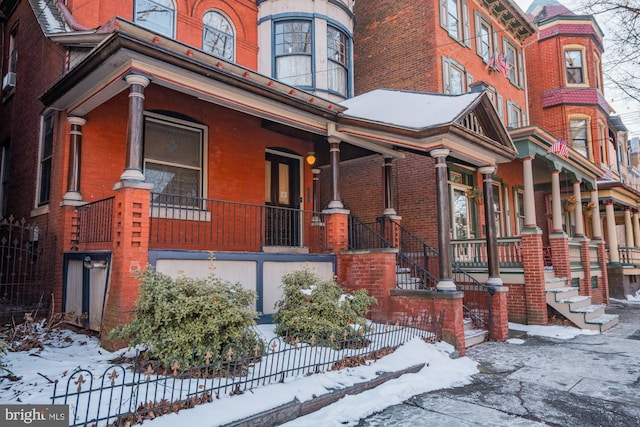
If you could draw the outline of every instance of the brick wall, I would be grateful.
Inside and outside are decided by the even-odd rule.
[[[543,246],[541,234],[530,233],[521,235],[522,249],[522,254],[525,283],[524,290],[526,323],[544,325],[548,323],[546,295],[546,282],[544,272],[544,259],[542,249]],[[561,261],[556,256],[554,251],[554,269],[556,260]],[[556,271],[556,275],[563,277],[560,271]],[[566,239],[557,239],[561,241],[566,243]],[[566,253],[568,257],[568,251]]]
[[[235,62],[251,69],[257,69],[257,7],[255,2],[250,0],[237,0],[231,1],[213,0],[190,2],[182,1],[176,2],[176,12],[175,39],[185,43],[198,49],[202,49],[202,19],[205,12],[214,9],[223,12],[232,23],[235,31],[235,43],[236,53]],[[67,5],[78,23],[91,28],[100,26],[106,23],[115,16],[119,16],[128,20],[134,21],[134,0],[99,1],[75,0],[68,0]]]
[[[527,324],[527,311],[525,291],[525,284],[504,284],[509,290],[507,294],[508,314],[508,321],[523,324]]]

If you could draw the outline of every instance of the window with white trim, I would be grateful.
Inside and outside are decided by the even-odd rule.
[[[488,63],[495,50],[494,39],[494,32],[493,27],[489,21],[483,16],[477,13],[475,14],[476,35],[476,51],[478,55],[482,57],[484,63]]]
[[[172,38],[174,37],[175,19],[175,6],[172,0],[135,0],[134,22],[148,29]]]
[[[440,26],[445,29],[451,37],[468,47],[471,45],[471,38],[469,8],[467,1],[463,0],[440,0]]]
[[[503,54],[506,59],[508,66],[507,79],[513,84],[518,87],[524,87],[524,68],[522,53],[515,45],[505,38],[503,41]]]
[[[569,119],[570,129],[571,147],[586,158],[589,158],[588,152],[588,120],[585,118],[573,118]]]
[[[211,10],[206,12],[203,17],[203,50],[221,58],[232,61],[235,59],[235,31],[229,19],[219,12]]]
[[[146,181],[154,184],[153,192],[157,194],[155,201],[186,206],[199,207],[200,202],[198,199],[203,197],[204,189],[203,165],[206,128],[201,125],[160,115],[147,113],[145,117],[144,134],[144,172]],[[179,204],[172,196],[179,196]]]
[[[333,26],[327,25],[327,52],[328,60],[327,64],[328,80],[328,87],[329,91],[336,92],[345,97],[349,96],[348,95],[349,67],[349,38],[345,33]]]
[[[523,118],[522,108],[517,104],[511,101],[507,101],[508,115],[508,121],[507,126],[510,128],[518,128],[522,126],[522,116]]]
[[[305,20],[287,20],[274,23],[275,69],[275,77],[287,84],[302,87],[311,87],[313,84],[313,71],[312,67],[313,59],[311,21]]]
[[[514,194],[516,211],[516,219],[517,233],[521,234],[525,226],[525,219],[524,196],[524,189],[516,189]]]
[[[503,217],[504,207],[502,197],[502,188],[501,184],[497,182],[493,182],[492,185],[493,198],[494,214],[494,219],[496,230],[496,236],[500,237],[504,236],[504,224]]]
[[[51,186],[52,159],[54,134],[54,113],[51,112],[42,117],[40,148],[40,156],[38,176],[38,192],[37,205],[41,206],[49,203]]]
[[[444,57],[442,58],[443,64],[443,94],[461,94],[467,92],[467,80],[465,68],[457,62]]]
[[[565,58],[566,80],[568,85],[575,84],[583,84],[586,82],[584,72],[583,49],[565,49]]]

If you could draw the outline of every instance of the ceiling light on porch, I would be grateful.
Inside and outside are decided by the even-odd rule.
[[[316,163],[316,159],[315,152],[308,152],[307,156],[306,157],[306,162],[311,166],[312,166]]]

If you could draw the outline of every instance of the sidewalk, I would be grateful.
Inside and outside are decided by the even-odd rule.
[[[640,305],[613,303],[618,307],[608,308],[607,312],[620,315],[620,324],[604,334],[594,335],[581,335],[569,340],[564,340],[524,335],[521,345],[517,339],[507,343],[487,343],[471,348],[466,355],[479,363],[480,373],[474,376],[473,384],[418,395],[359,422],[358,426],[402,426],[419,425],[442,426],[540,426],[547,425],[569,427],[610,426],[640,426]]]

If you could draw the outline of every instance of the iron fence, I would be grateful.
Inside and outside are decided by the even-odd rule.
[[[328,252],[326,235],[325,218],[323,213],[289,208],[229,201],[151,193],[150,246],[156,248],[166,248],[247,251],[262,251],[266,247],[306,248],[313,253]]]
[[[108,242],[112,242],[113,224],[113,218],[114,196],[77,207],[77,233],[76,237],[77,243],[87,243]]]
[[[385,248],[393,248],[393,244],[384,237],[378,223],[364,223],[354,215],[350,214],[348,218],[348,246],[350,250],[365,250]]]
[[[322,332],[304,337],[296,335],[275,337],[267,341],[248,341],[229,345],[220,351],[208,351],[196,360],[187,361],[176,359],[163,363],[136,358],[128,365],[116,364],[97,374],[83,367],[71,373],[63,387],[56,381],[51,399],[53,404],[66,404],[70,406],[70,426],[135,424],[145,419],[210,401],[225,395],[232,396],[268,384],[283,382],[288,378],[310,375],[357,365],[367,360],[377,359],[413,338],[418,337],[431,342],[441,340],[444,312],[429,313],[425,312],[415,317],[404,316],[393,323],[371,323],[369,330],[351,328],[343,332]]]

